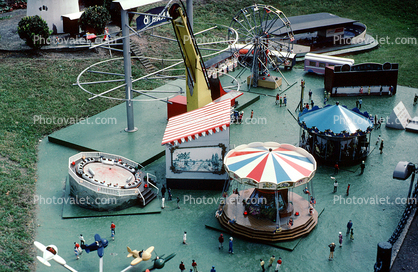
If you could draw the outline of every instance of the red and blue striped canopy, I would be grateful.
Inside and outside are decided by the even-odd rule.
[[[254,185],[259,188],[268,189],[282,189],[299,186],[308,182],[313,178],[316,170],[316,162],[312,155],[303,149],[289,144],[281,144],[272,142],[262,143],[257,142],[246,145],[242,145],[228,152],[224,160],[225,167],[231,177],[241,182]]]

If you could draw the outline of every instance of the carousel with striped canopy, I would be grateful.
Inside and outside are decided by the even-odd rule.
[[[224,166],[230,177],[230,184],[249,185],[246,190],[233,189],[233,193],[225,198],[224,205],[220,207],[218,218],[222,226],[235,233],[252,239],[268,241],[268,242],[290,240],[309,233],[317,224],[318,214],[314,208],[316,201],[313,195],[313,186],[311,181],[315,174],[317,165],[313,156],[304,149],[288,144],[281,144],[273,142],[260,143],[256,142],[245,145],[241,145],[228,152],[224,159]],[[305,186],[304,197],[292,192],[294,187]]]

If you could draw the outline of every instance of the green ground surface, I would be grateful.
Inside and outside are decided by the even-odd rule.
[[[60,256],[66,259],[69,265],[80,271],[93,271],[98,269],[98,256],[94,253],[88,254],[84,253],[78,261],[74,257],[72,247],[81,232],[88,242],[93,242],[93,234],[98,233],[106,238],[110,238],[110,222],[114,221],[117,226],[116,241],[111,241],[104,253],[105,271],[120,271],[130,264],[126,256],[126,245],[140,250],[153,245],[158,254],[178,253],[176,257],[166,264],[165,271],[176,271],[180,261],[184,261],[188,270],[191,266],[191,260],[195,259],[200,270],[207,271],[215,264],[217,271],[259,271],[258,259],[267,259],[271,255],[280,256],[284,261],[281,271],[371,271],[375,261],[377,243],[388,239],[395,229],[405,205],[390,204],[397,198],[406,196],[410,183],[392,179],[392,171],[399,160],[416,161],[416,149],[411,147],[417,144],[416,134],[404,131],[383,128],[372,134],[372,143],[380,133],[385,141],[385,149],[382,155],[374,149],[366,162],[366,172],[360,176],[358,166],[342,168],[337,176],[340,183],[338,193],[333,195],[332,168],[320,165],[314,178],[314,193],[319,205],[325,208],[320,217],[317,227],[291,251],[234,237],[234,255],[228,255],[227,248],[220,252],[217,248],[218,232],[205,227],[213,218],[217,205],[213,203],[205,205],[184,201],[191,197],[214,197],[214,201],[220,197],[220,192],[173,190],[173,196],[181,198],[181,209],[176,209],[175,202],[167,202],[167,208],[159,213],[121,216],[111,215],[91,218],[61,219],[62,204],[38,204],[36,240],[48,244],[54,244],[58,247]],[[287,109],[294,113],[300,94],[300,87],[296,84],[286,92],[289,101],[287,108],[275,106],[275,98],[262,95],[260,100],[245,109],[244,119],[254,109],[254,119],[263,121],[258,124],[230,125],[231,146],[257,141],[276,141],[282,143],[297,144],[299,127]],[[39,147],[38,180],[35,196],[62,197],[67,171],[68,158],[78,151],[43,140]],[[403,101],[412,116],[417,115],[418,108],[412,106],[413,95],[417,90],[399,86],[397,95],[390,97],[363,97],[363,110],[386,117],[399,101]],[[323,80],[321,76],[309,75],[300,70],[295,69],[284,74],[290,83],[305,78],[307,90],[312,89],[314,102],[322,103],[323,93]],[[355,237],[353,242],[344,236],[343,248],[337,248],[334,262],[328,262],[329,249],[327,245],[332,242],[338,243],[338,231],[344,232],[349,219],[353,220]],[[160,183],[164,181],[165,161],[163,157],[148,165],[147,169],[156,173]],[[103,151],[114,149],[118,142],[101,141]],[[341,103],[353,108],[356,98],[338,98]],[[144,131],[138,130],[136,134],[144,135],[150,142],[160,142],[162,137],[147,136]],[[185,230],[188,234],[188,245],[182,245],[182,235]],[[275,95],[276,91],[253,89],[259,93]],[[347,183],[351,184],[350,197],[344,196]],[[52,271],[39,263],[36,271]],[[390,203],[376,203],[376,198],[387,198]],[[160,118],[165,118],[165,110],[154,112]],[[354,197],[362,199],[363,204],[353,204]],[[66,271],[54,263],[53,271]],[[146,266],[142,264],[130,271],[139,271]],[[119,156],[133,151],[120,149]],[[132,145],[134,149],[141,150],[141,146]],[[302,187],[294,190],[301,195]],[[231,264],[240,264],[232,269]],[[140,103],[136,103],[135,108],[140,107]],[[336,99],[331,99],[332,105]]]
[[[32,202],[37,178],[37,147],[41,139],[69,124],[40,124],[34,122],[34,116],[85,118],[106,110],[118,103],[101,99],[87,102],[88,95],[72,85],[79,73],[89,65],[98,61],[98,59],[76,59],[71,55],[45,59],[41,54],[27,54],[24,58],[17,52],[1,54],[0,73],[0,137],[0,271],[33,271],[34,259],[34,248],[31,248],[34,234],[36,209]],[[390,42],[398,38],[418,38],[418,2],[414,0],[401,1],[391,0],[380,1],[362,0],[316,0],[310,1],[290,0],[288,1],[263,1],[284,11],[287,16],[292,16],[320,12],[329,12],[339,16],[358,20],[367,25],[369,34],[376,38],[388,37]],[[382,43],[378,49],[352,56],[357,62],[399,62],[399,83],[404,86],[418,87],[418,79],[417,44],[404,44]],[[252,5],[254,1],[195,0],[194,22],[214,22],[229,25],[232,17],[240,8]],[[297,142],[284,135],[279,137],[279,132],[284,133],[282,126],[290,126],[290,132],[295,133],[298,127],[290,121],[284,121],[285,111],[277,109],[269,110],[262,109],[258,112],[278,116],[278,125],[270,124],[274,129],[273,137],[279,141]],[[405,132],[395,132],[384,137],[401,136],[385,147],[385,153],[394,148],[390,155],[395,155],[396,160],[404,152],[395,149],[409,141],[411,146],[416,145],[415,137],[404,139]],[[376,113],[388,114],[395,102],[379,101],[369,101],[377,107]],[[243,128],[238,128],[231,143],[238,144],[246,138],[239,138]],[[353,100],[341,98],[340,101],[348,101],[354,107]],[[410,105],[406,103],[411,115],[415,115]],[[8,24],[8,19],[2,19],[0,25]],[[383,169],[388,177],[392,175],[389,170]],[[259,133],[260,138],[264,140],[269,137]],[[376,158],[372,161],[378,165],[382,164]],[[148,44],[154,55],[153,44]],[[171,57],[170,53],[163,50],[165,55]],[[405,91],[416,92],[411,89],[402,89]],[[0,43],[6,41],[3,35]],[[306,76],[308,84],[311,76]],[[406,96],[406,101],[413,99]],[[11,18],[6,13],[4,17]]]

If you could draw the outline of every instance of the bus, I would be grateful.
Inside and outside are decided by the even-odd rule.
[[[354,64],[354,60],[346,58],[336,57],[325,55],[309,53],[308,52],[305,56],[304,65],[304,71],[305,71],[318,74],[325,74],[325,67],[332,66],[348,64],[350,66]]]

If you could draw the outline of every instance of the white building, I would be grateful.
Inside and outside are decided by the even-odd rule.
[[[80,12],[78,0],[27,0],[27,16],[33,16],[38,15],[47,22],[50,29],[55,33],[63,33],[63,20],[62,15]]]

